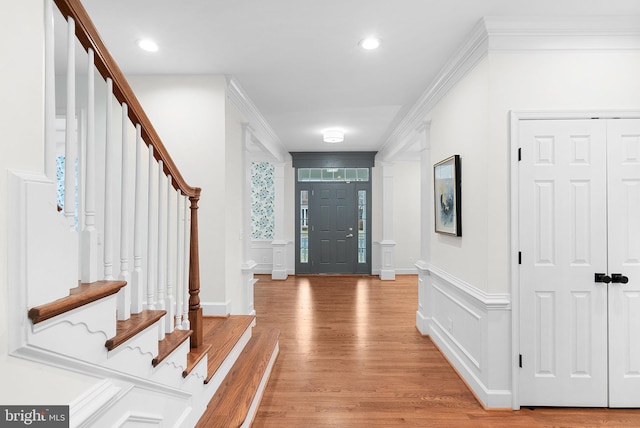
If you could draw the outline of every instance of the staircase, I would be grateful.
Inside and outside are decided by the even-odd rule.
[[[10,205],[16,208],[9,218],[10,258],[10,354],[97,378],[98,384],[70,406],[70,427],[152,426],[193,427],[237,427],[250,425],[279,350],[277,330],[265,330],[253,335],[255,314],[222,317],[203,317],[199,297],[200,289],[197,212],[201,189],[188,185],[154,130],[123,75],[111,57],[79,0],[54,0],[45,0],[46,44],[45,168],[43,172],[10,172]],[[65,170],[63,183],[55,172],[56,148],[54,126],[60,101],[56,99],[52,22],[58,11],[66,22],[68,33],[64,141]],[[96,73],[103,77],[107,90],[104,147],[95,138]],[[76,38],[87,52],[87,75],[77,76]],[[76,107],[78,80],[86,80],[86,106]],[[65,188],[62,206],[55,203],[58,186]],[[104,162],[104,168],[96,168],[96,162]],[[121,114],[121,122],[112,120]]]
[[[203,321],[204,344],[197,348],[190,348],[188,339],[194,333],[190,330],[176,330],[157,341],[158,326],[167,312],[155,310],[145,310],[122,322],[115,319],[116,293],[126,285],[123,281],[100,281],[92,284],[83,284],[71,290],[69,296],[29,309],[28,316],[32,324],[29,330],[28,347],[56,355],[56,361],[66,360],[68,367],[105,377],[110,385],[108,400],[93,413],[71,421],[73,426],[101,427],[122,426],[136,422],[157,423],[163,426],[236,427],[249,426],[258,406],[261,396],[278,353],[278,330],[269,329],[252,336],[252,330],[255,325],[255,316],[243,315],[220,317],[205,317]],[[161,413],[156,406],[146,409],[155,399],[157,405],[165,407]],[[140,394],[140,390],[149,390],[149,395]],[[206,409],[206,417],[198,421]]]

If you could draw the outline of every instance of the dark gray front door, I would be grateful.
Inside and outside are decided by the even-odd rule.
[[[354,273],[357,260],[357,208],[354,183],[314,183],[312,191],[312,196],[309,201],[309,215],[311,231],[309,238],[309,252],[312,264],[312,273]]]

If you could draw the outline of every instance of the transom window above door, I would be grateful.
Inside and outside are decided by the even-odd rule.
[[[358,181],[365,182],[369,181],[369,168],[298,168],[297,173],[298,182],[347,182]]]

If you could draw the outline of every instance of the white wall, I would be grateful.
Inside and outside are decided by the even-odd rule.
[[[95,383],[95,379],[77,374],[11,357],[8,353],[8,295],[7,250],[9,245],[7,235],[9,206],[8,202],[8,169],[39,173],[43,172],[44,125],[42,120],[44,103],[43,22],[43,2],[36,1],[0,2],[0,57],[5,59],[2,64],[0,79],[0,92],[5,102],[0,103],[0,128],[2,132],[0,166],[0,378],[4,387],[0,388],[0,404],[68,404]],[[26,320],[27,308],[23,308]]]
[[[487,281],[486,290],[494,292],[506,292],[510,291],[509,276],[509,212],[509,140],[508,127],[509,111],[536,110],[548,111],[553,110],[590,110],[600,112],[607,110],[640,110],[640,53],[604,52],[580,52],[570,53],[557,51],[522,54],[495,52],[489,53],[491,92],[489,108],[489,132],[486,157],[489,163],[486,168],[487,180],[491,184],[487,192],[487,218],[492,220],[487,239],[487,254],[491,255],[487,261]]]
[[[226,160],[227,146],[225,132],[226,82],[224,76],[128,76],[128,80],[163,142],[189,185],[203,188],[198,211],[199,235],[200,273],[201,286],[200,295],[201,302],[215,302],[223,305],[227,300],[225,285],[227,268],[240,270],[240,262],[227,264],[225,227],[228,213],[224,205],[228,193]]]
[[[232,103],[227,98],[225,113],[225,134],[226,142],[225,155],[226,191],[224,205],[226,222],[224,226],[225,236],[225,251],[224,256],[226,265],[225,276],[226,299],[231,302],[230,310],[232,314],[245,314],[245,287],[242,280],[241,266],[243,262],[242,245],[244,216],[250,216],[250,207],[244,207],[243,185],[245,177],[244,165],[242,159],[244,149],[242,124],[245,120]],[[251,233],[250,230],[243,233]]]
[[[428,118],[431,122],[431,162],[434,164],[455,154],[459,154],[461,158],[462,237],[454,237],[435,233],[431,227],[428,231],[431,239],[431,263],[443,270],[483,290],[488,290],[487,264],[489,257],[487,249],[487,241],[489,234],[489,224],[487,195],[489,171],[496,167],[494,160],[488,156],[489,134],[488,112],[489,94],[489,61],[484,60],[444,97],[430,113]],[[507,228],[505,223],[498,223],[496,228]],[[431,188],[429,198],[433,201],[433,192]],[[433,202],[429,208],[433,210]]]
[[[415,263],[420,259],[420,239],[421,233],[420,214],[420,178],[421,165],[418,158],[416,161],[396,161],[393,168],[394,176],[393,204],[394,208],[393,217],[393,238],[396,243],[395,250],[395,264],[397,274],[405,274],[416,273]]]
[[[455,86],[428,114],[430,121],[431,163],[435,163],[453,154],[461,154],[462,161],[462,238],[454,238],[431,233],[430,260],[420,267],[419,288],[419,307],[416,321],[419,329],[432,337],[484,404],[490,407],[511,407],[511,365],[514,360],[511,347],[510,218],[510,156],[509,111],[580,111],[605,112],[609,110],[640,110],[640,52],[527,52],[515,53],[492,51]],[[433,195],[431,190],[429,209],[433,207]]]

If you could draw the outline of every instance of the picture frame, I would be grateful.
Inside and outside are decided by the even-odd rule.
[[[434,199],[434,214],[435,232],[458,237],[462,236],[461,207],[461,164],[459,155],[453,155],[433,165]]]

